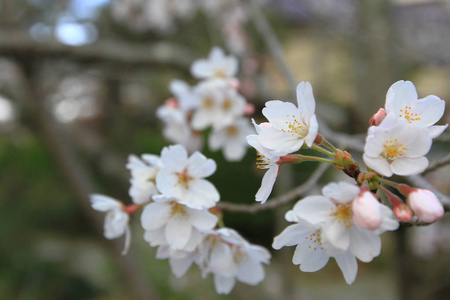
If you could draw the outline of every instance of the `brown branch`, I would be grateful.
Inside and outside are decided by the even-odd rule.
[[[90,179],[89,174],[73,152],[71,148],[61,135],[51,117],[48,113],[45,106],[45,98],[37,83],[37,77],[36,66],[33,61],[23,60],[17,63],[21,67],[24,74],[24,89],[27,93],[26,97],[29,105],[34,113],[36,125],[35,131],[40,135],[50,151],[65,177],[67,182],[74,192],[79,205],[83,212],[91,222],[94,230],[98,235],[103,237],[103,227],[102,216],[92,210],[89,203],[89,194],[95,191]],[[151,285],[148,281],[144,280],[145,276],[139,264],[132,255],[123,256],[119,255],[123,248],[123,242],[120,240],[112,240],[109,242],[103,238],[104,243],[110,247],[112,246],[112,252],[122,271],[124,277],[129,286],[129,291],[134,299],[159,299],[151,289]]]
[[[225,211],[233,212],[238,213],[246,213],[253,214],[261,211],[273,209],[280,206],[287,204],[301,196],[315,186],[317,182],[330,166],[331,165],[327,163],[323,163],[315,170],[306,182],[301,185],[282,195],[268,200],[265,204],[260,204],[258,203],[250,205],[228,203],[224,202],[218,202],[217,207]]]
[[[439,168],[443,167],[449,164],[450,164],[450,154],[448,154],[448,155],[441,158],[432,162],[429,166],[422,174],[422,176],[434,171]]]
[[[70,46],[59,43],[55,41],[40,43],[32,39],[27,32],[15,30],[0,30],[0,56],[9,56],[15,58],[23,58],[28,59],[32,57],[40,59],[46,58],[57,59],[66,59],[82,63],[107,63],[115,66],[140,67],[171,66],[184,69],[188,69],[195,57],[189,50],[180,45],[172,44],[165,42],[160,42],[149,44],[132,44],[117,40],[100,39],[95,43],[77,47]]]

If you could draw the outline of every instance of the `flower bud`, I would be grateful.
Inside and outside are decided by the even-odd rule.
[[[396,207],[393,208],[393,212],[394,214],[398,219],[399,220],[403,222],[408,222],[412,220],[413,215],[414,215],[412,210],[410,209],[408,205],[404,204],[401,204]]]
[[[385,109],[381,108],[377,111],[378,112],[374,114],[369,121],[370,126],[376,126],[380,125],[382,121],[383,121],[386,116],[386,112]]]
[[[252,115],[253,114],[255,110],[255,106],[253,104],[249,103],[248,103],[245,108],[244,110],[244,114],[248,116]]]
[[[434,193],[429,190],[425,189],[421,189],[413,188],[413,190],[408,196],[407,201],[414,212],[422,221],[429,223],[435,222],[443,217],[444,213],[444,210],[442,205]]]
[[[357,198],[353,201],[352,205],[353,219],[358,227],[373,230],[377,229],[381,225],[382,219],[381,207],[379,201],[374,194],[366,190],[367,191],[361,191]]]

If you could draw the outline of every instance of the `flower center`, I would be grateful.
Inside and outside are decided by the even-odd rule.
[[[236,126],[229,126],[226,131],[227,131],[227,135],[232,136],[236,136],[238,134],[238,130]]]
[[[297,135],[299,139],[306,137],[309,131],[309,130],[308,126],[304,124],[301,120],[297,120],[295,116],[293,115],[287,115],[287,118],[291,120],[290,121],[286,121],[287,128],[286,129],[282,129],[283,132],[288,133],[289,133],[293,136]]]
[[[337,204],[335,209],[331,207],[331,211],[330,216],[334,216],[338,219],[338,223],[344,223],[344,225],[348,228],[352,226],[353,225],[352,221],[353,215],[351,208],[351,205],[347,204]]]
[[[181,173],[176,173],[178,177],[178,184],[182,185],[183,186],[187,189],[189,186],[189,182],[192,178],[189,174],[187,170],[188,169],[184,169]]]
[[[213,107],[214,103],[213,99],[212,99],[208,97],[207,98],[203,98],[202,105],[203,108],[207,109],[211,109]]]
[[[409,123],[411,123],[415,121],[420,121],[421,119],[421,117],[416,113],[410,113],[411,107],[406,105],[404,109],[400,109],[400,112],[399,117],[402,118],[406,119]]]
[[[222,104],[222,106],[223,110],[227,111],[228,110],[232,107],[232,101],[229,99],[225,99]]]
[[[175,216],[176,215],[181,216],[185,216],[186,215],[186,211],[185,206],[176,202],[172,202],[171,205],[171,217]]]
[[[404,147],[402,143],[398,143],[397,139],[393,139],[386,141],[383,147],[384,147],[384,151],[381,155],[387,159],[387,160],[392,161],[399,157],[400,157],[406,154],[406,151],[409,149],[406,147]]]
[[[225,78],[226,76],[225,72],[223,70],[219,69],[215,69],[213,73],[214,73],[214,77]]]
[[[312,233],[309,236],[305,236],[306,241],[307,240],[309,239],[310,241],[310,245],[308,245],[308,248],[310,248],[314,250],[315,252],[319,247],[322,251],[324,248],[322,247],[321,236],[321,229],[318,230]]]

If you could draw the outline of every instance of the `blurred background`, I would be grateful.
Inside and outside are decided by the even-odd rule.
[[[130,254],[120,256],[123,240],[109,241],[102,237],[103,215],[91,210],[87,195],[94,192],[109,195],[128,203],[129,174],[125,166],[129,154],[158,153],[169,144],[161,135],[162,125],[154,112],[169,96],[168,83],[175,78],[195,83],[188,66],[196,59],[206,57],[215,44],[240,59],[240,91],[256,108],[254,118],[262,120],[260,113],[265,101],[274,99],[293,100],[291,86],[270,47],[273,35],[278,38],[287,62],[297,81],[307,80],[312,83],[317,103],[316,112],[332,130],[353,134],[363,142],[370,116],[383,106],[387,89],[397,80],[412,80],[421,98],[431,94],[450,100],[450,2],[443,0],[256,0],[0,0],[0,299],[248,299],[253,297],[259,299],[448,299],[450,292],[450,242],[449,217],[431,226],[404,229],[384,234],[382,254],[369,264],[359,262],[359,271],[355,284],[347,286],[334,260],[317,273],[303,273],[291,263],[293,247],[275,252],[263,282],[255,287],[238,283],[229,296],[216,296],[211,276],[205,281],[195,266],[180,280],[172,275],[167,261],[155,260],[155,250],[143,241],[138,216],[132,220],[133,238]],[[250,149],[241,163],[226,163],[221,153],[204,148],[203,153],[217,161],[218,170],[210,179],[220,191],[221,201],[252,204],[262,176],[255,168],[255,153]],[[273,211],[249,215],[224,212],[226,226],[236,229],[251,242],[271,249],[272,238],[288,225],[283,216],[292,204]],[[314,163],[293,167],[283,182],[277,184],[275,193],[280,193],[305,181],[315,168]],[[426,175],[426,179],[443,194],[449,194],[450,167],[446,166]],[[449,153],[449,135],[447,131],[435,141],[429,160],[437,159]],[[340,178],[341,174],[330,169],[321,183]],[[450,123],[448,109],[440,124]],[[361,153],[350,148],[359,162]]]

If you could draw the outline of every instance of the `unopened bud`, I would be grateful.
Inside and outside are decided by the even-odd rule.
[[[376,126],[380,125],[382,121],[383,121],[386,116],[386,112],[385,109],[381,108],[370,118],[369,122],[370,126]]]
[[[237,90],[240,87],[240,83],[238,79],[236,78],[234,78],[230,80],[229,83],[230,88]]]
[[[381,225],[382,219],[381,207],[378,200],[374,194],[368,191],[361,191],[357,198],[353,201],[352,205],[353,219],[358,227],[373,230],[377,229]]]
[[[248,103],[245,108],[244,110],[244,114],[248,116],[253,114],[255,110],[255,106],[253,104],[249,103]]]
[[[393,208],[393,212],[395,216],[396,216],[398,220],[404,222],[410,222],[413,216],[413,212],[409,207],[409,206],[404,203],[401,203]]]
[[[166,106],[172,108],[178,108],[179,106],[178,102],[176,98],[170,98],[168,99],[164,102],[165,107]]]
[[[442,205],[434,193],[429,190],[425,189],[421,189],[413,188],[413,190],[408,196],[407,201],[414,212],[422,221],[429,223],[435,222],[443,217],[444,213],[444,210]]]

